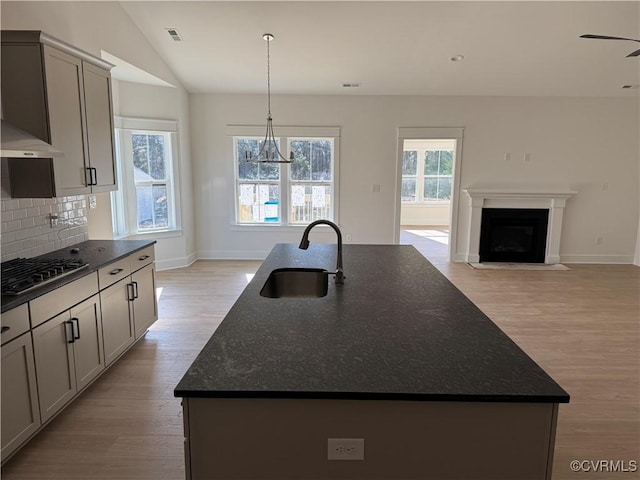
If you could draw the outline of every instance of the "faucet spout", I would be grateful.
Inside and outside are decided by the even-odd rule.
[[[299,248],[306,250],[309,246],[309,232],[317,225],[322,224],[330,226],[337,233],[337,263],[335,275],[335,283],[338,285],[344,284],[344,279],[342,255],[342,235],[338,226],[334,223],[328,220],[316,220],[308,225],[305,229],[300,243]]]

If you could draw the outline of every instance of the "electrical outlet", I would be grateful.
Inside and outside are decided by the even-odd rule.
[[[527,163],[531,163],[531,154],[529,153],[525,153],[524,156],[524,162]]]
[[[345,239],[346,237],[346,242],[351,242],[352,240],[352,235],[351,233],[347,233]]]
[[[505,162],[509,162],[511,159],[511,154],[510,152],[506,152],[504,155],[504,158]]]
[[[327,460],[364,460],[364,438],[327,438]]]
[[[598,245],[602,245],[604,240],[603,236],[597,236],[595,240],[595,244]]]
[[[89,195],[88,199],[89,201],[89,207],[90,209],[94,209],[97,207],[97,203],[96,196],[94,195]]]
[[[381,190],[381,185],[379,184],[372,184],[372,192],[375,193],[379,193]]]
[[[604,182],[601,187],[601,190],[604,191],[608,191],[609,187],[609,186],[608,182]]]

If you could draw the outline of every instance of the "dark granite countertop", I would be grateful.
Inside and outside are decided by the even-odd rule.
[[[569,402],[569,395],[463,294],[410,245],[344,245],[345,284],[337,287],[330,276],[328,295],[322,298],[264,298],[258,294],[272,269],[287,267],[315,267],[335,270],[336,245],[312,244],[307,252],[291,244],[277,244],[175,389],[176,397],[330,398],[441,401],[535,402],[560,403]]]
[[[156,240],[90,240],[41,255],[34,258],[49,258],[58,259],[79,258],[88,263],[89,266],[60,279],[16,296],[2,295],[1,313],[14,308],[93,272],[108,264],[125,257],[136,251],[156,243]],[[73,247],[79,248],[79,253],[75,254],[70,253]]]

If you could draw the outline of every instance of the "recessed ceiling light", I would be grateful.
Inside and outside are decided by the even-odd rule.
[[[452,57],[451,56],[451,61],[455,62],[459,62],[465,59],[463,55],[456,55]]]

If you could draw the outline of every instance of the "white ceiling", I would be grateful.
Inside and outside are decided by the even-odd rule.
[[[370,2],[307,1],[303,2],[185,1],[127,2],[121,5],[190,92],[219,92],[262,93],[266,92],[266,42],[261,38],[264,32],[272,33],[276,38],[271,44],[271,84],[273,93],[300,94],[374,94],[552,96],[638,96],[638,90],[621,89],[624,84],[640,84],[640,57],[626,58],[627,54],[639,48],[639,42],[583,39],[578,36],[585,33],[640,38],[640,2],[546,1],[458,2],[454,1]],[[174,42],[165,28],[176,28],[185,41]],[[361,82],[361,88],[342,88],[344,82]],[[451,56],[464,55],[463,62],[451,62]]]

